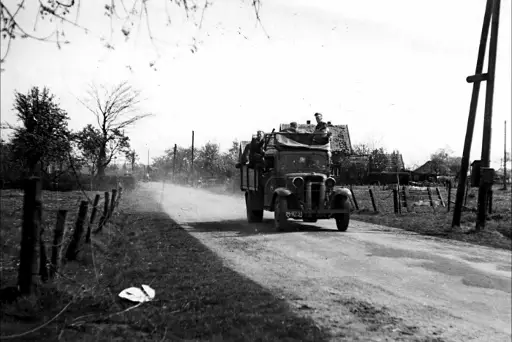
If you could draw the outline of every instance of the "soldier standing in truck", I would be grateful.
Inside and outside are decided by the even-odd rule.
[[[263,147],[265,142],[264,141],[264,132],[260,130],[260,131],[257,132],[256,138],[253,139],[250,144],[250,152],[249,156],[250,164],[251,164],[256,168],[260,168],[263,166],[264,162],[264,152]]]
[[[264,131],[258,131],[256,135],[253,135],[250,143],[245,146],[241,159],[243,164],[249,164],[250,167],[253,167],[257,163],[262,163],[264,154],[263,148],[264,144]]]
[[[321,133],[313,137],[313,141],[319,142],[321,141],[325,141],[325,143],[328,143],[331,135],[332,134],[328,128],[328,125],[322,120],[323,118],[322,114],[317,112],[314,116],[315,116],[317,123],[316,127],[315,128],[314,133]],[[332,155],[330,150],[329,149],[328,155],[329,163],[331,163],[331,159]]]
[[[289,127],[285,129],[282,130],[282,132],[287,133],[299,133],[297,122],[291,122]]]
[[[329,132],[329,130],[327,125],[323,120],[322,121],[323,117],[321,113],[315,113],[314,115],[317,122],[317,124],[315,128],[315,133],[325,132],[327,135]]]

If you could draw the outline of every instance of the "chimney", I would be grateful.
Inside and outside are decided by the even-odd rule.
[[[307,120],[306,123],[307,124],[309,125],[311,122],[310,120]]]

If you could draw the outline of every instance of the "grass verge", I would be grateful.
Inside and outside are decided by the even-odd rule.
[[[422,235],[433,236],[485,246],[504,249],[508,250],[512,250],[512,244],[511,235],[512,231],[510,215],[496,214],[490,216],[485,228],[479,232],[474,232],[476,213],[468,212],[463,212],[461,219],[461,227],[452,229],[451,226],[453,216],[453,212],[448,213],[444,210],[436,213],[428,212],[395,214],[391,213],[380,213],[376,214],[365,210],[358,212],[351,213],[351,219],[415,232]]]
[[[100,341],[121,340],[125,341],[162,340],[255,341],[325,341],[327,334],[310,319],[294,314],[286,302],[251,280],[225,266],[216,255],[178,226],[166,214],[156,211],[138,211],[125,206],[101,235],[94,238],[92,248],[84,250],[78,262],[66,264],[55,282],[41,285],[36,296],[18,299],[2,305],[0,311],[1,336],[11,336],[30,332],[16,340],[62,341]],[[154,300],[138,306],[119,298],[117,294],[125,288],[142,284],[150,285],[157,292]],[[2,287],[16,284],[16,263],[11,269],[2,269]],[[14,241],[17,228],[13,225],[3,233]],[[9,258],[17,260],[14,252]],[[40,326],[52,319],[50,324]]]

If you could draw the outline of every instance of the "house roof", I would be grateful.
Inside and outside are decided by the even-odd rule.
[[[331,138],[331,150],[333,153],[340,152],[347,154],[352,154],[352,149],[351,142],[348,127],[348,125],[336,125],[328,124],[329,130],[332,133]],[[313,132],[315,128],[316,124],[298,124],[297,128],[306,132]],[[290,123],[284,123],[280,125],[279,130],[283,130],[290,127]]]
[[[418,174],[436,174],[436,172],[433,164],[432,161],[427,161],[426,163],[411,172]],[[443,165],[439,165],[441,175],[443,173],[449,173],[449,168]]]

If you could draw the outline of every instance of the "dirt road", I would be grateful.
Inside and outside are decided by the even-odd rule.
[[[332,219],[308,225],[297,220],[289,232],[275,233],[272,228],[270,213],[266,213],[262,224],[248,224],[245,218],[245,205],[242,197],[217,195],[196,189],[167,185],[162,193],[162,184],[148,183],[143,185],[143,191],[151,191],[163,210],[191,234],[224,259],[227,265],[284,297],[300,311],[314,319],[319,325],[327,327],[335,336],[343,336],[345,329],[369,330],[376,322],[366,319],[350,324],[349,316],[380,315],[380,327],[386,323],[404,339],[424,336],[449,341],[511,341],[511,252],[417,235],[412,233],[381,226],[352,221],[347,233],[338,232]],[[378,311],[382,306],[386,307],[385,311]]]

